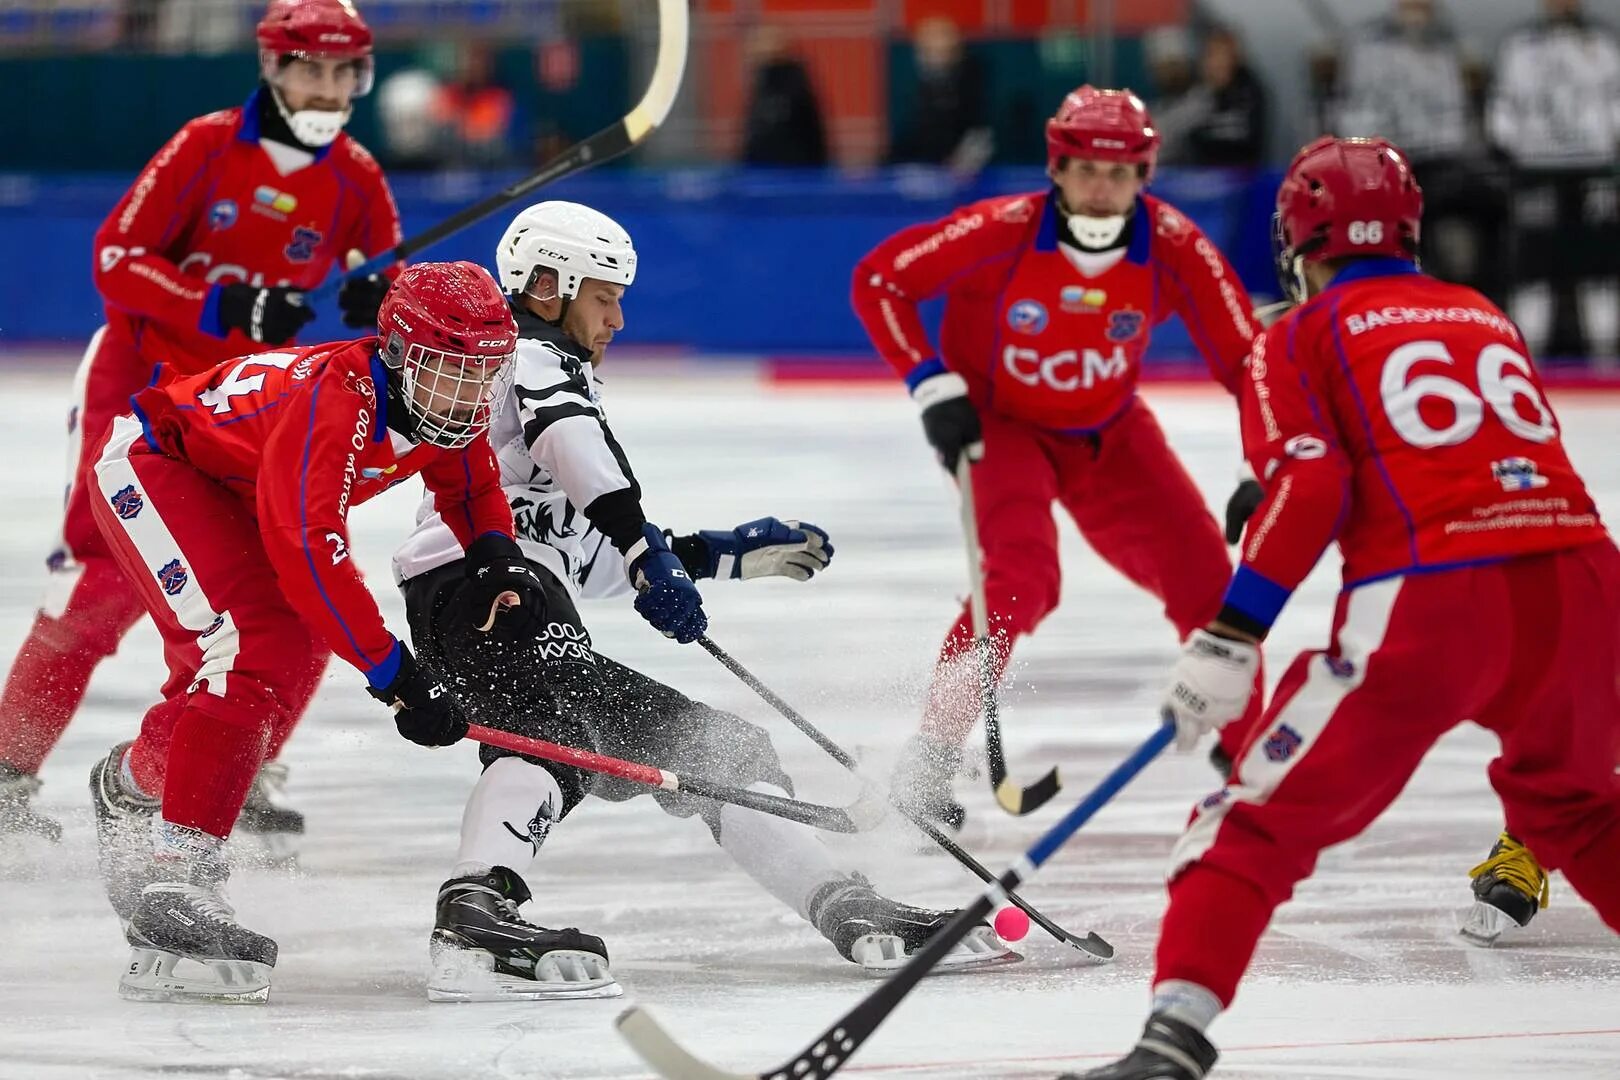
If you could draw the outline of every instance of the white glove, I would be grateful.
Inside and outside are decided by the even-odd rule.
[[[1190,635],[1173,670],[1162,707],[1174,716],[1177,729],[1177,750],[1191,751],[1204,734],[1215,730],[1240,717],[1246,709],[1253,691],[1253,682],[1260,663],[1260,651],[1256,644],[1219,637],[1201,629]]]

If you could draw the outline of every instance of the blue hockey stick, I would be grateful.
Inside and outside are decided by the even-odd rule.
[[[615,1021],[621,1035],[656,1072],[667,1080],[788,1080],[809,1076],[824,1080],[840,1068],[935,965],[1021,883],[1030,876],[1171,743],[1176,733],[1173,719],[1167,712],[1160,727],[1030,848],[970,905],[933,937],[908,962],[825,1031],[797,1057],[770,1071],[754,1074],[730,1073],[714,1067],[686,1052],[640,1005],[628,1009]]]

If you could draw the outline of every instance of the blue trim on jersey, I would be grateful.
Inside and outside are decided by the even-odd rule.
[[[257,144],[263,139],[259,114],[260,102],[268,91],[262,83],[252,92],[242,108],[242,114],[236,137],[239,141]],[[314,161],[319,163],[328,155],[333,144],[313,149],[302,146],[294,146],[293,149],[301,149],[313,153]],[[274,107],[275,103],[271,102],[269,107]]]
[[[1339,359],[1345,382],[1356,404],[1367,442],[1367,453],[1376,466],[1390,494],[1406,523],[1412,565],[1420,565],[1417,542],[1417,531],[1413,517],[1395,484],[1378,449],[1367,408],[1352,373],[1340,330],[1339,300],[1335,298],[1330,309],[1329,316],[1336,352]]]
[[[387,657],[378,665],[366,674],[368,684],[378,690],[384,689],[397,678],[403,660],[402,644],[396,639]]]
[[[1083,427],[1059,428],[1039,428],[1061,436],[1072,436],[1081,437],[1098,434],[1108,429],[1122,417],[1138,400],[1137,390],[1133,387],[1114,412],[1095,425]]]
[[[308,542],[307,482],[310,471],[311,455],[320,386],[312,387],[309,408],[309,420],[302,464],[300,471],[300,540],[309,570],[319,595],[346,636],[356,657],[364,664],[367,659],[366,654],[360,647],[347,623],[331,601],[316,567],[312,550]],[[374,665],[364,670],[369,681],[381,665]],[[399,647],[396,640],[395,651]],[[385,657],[383,665],[389,661]]]
[[[210,287],[205,299],[198,322],[198,327],[201,332],[223,339],[228,336],[228,330],[223,326],[220,310],[220,302],[223,286],[216,283]]]
[[[249,413],[231,417],[227,419],[216,422],[214,427],[226,426],[255,417],[280,405],[284,399],[285,393],[282,396],[261,406]]]
[[[1352,261],[1337,272],[1329,282],[1327,288],[1350,282],[1388,276],[1421,275],[1422,271],[1410,260],[1393,257],[1371,257]]]
[[[473,535],[475,525],[471,509],[471,482],[470,461],[465,449],[460,453],[463,466],[464,482],[462,498],[462,508],[465,518],[466,529],[469,536]]]
[[[1435,564],[1414,564],[1352,581],[1346,579],[1341,590],[1346,591],[1400,576],[1419,576],[1481,566],[1485,566],[1510,561],[1514,559],[1554,553],[1554,551],[1571,549],[1555,549],[1547,551],[1523,553],[1519,555],[1505,555]]]
[[[155,452],[161,452],[161,448],[156,441],[146,414],[136,403],[133,394],[130,399],[130,403],[133,414],[140,424],[142,428],[144,438],[150,449]]]
[[[1142,196],[1138,194],[1131,216],[1126,225],[1132,232],[1126,251],[1125,260],[1137,265],[1147,265],[1151,257],[1152,226],[1149,222],[1146,204]]]
[[[1056,190],[1048,193],[1043,210],[1033,246],[1034,250],[1048,252],[1055,251],[1058,243],[1057,203]]]
[[[936,357],[921,362],[911,369],[903,378],[909,392],[914,391],[920,383],[929,378],[949,371],[941,359]]]
[[[376,400],[377,422],[371,441],[379,443],[383,441],[387,434],[388,385],[386,365],[382,362],[378,353],[374,349],[370,361],[370,372],[373,383]]]
[[[1240,564],[1230,582],[1224,598],[1224,604],[1236,609],[1268,628],[1273,625],[1292,594],[1292,590],[1273,581],[1246,564]]]

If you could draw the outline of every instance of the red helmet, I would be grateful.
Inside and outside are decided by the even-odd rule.
[[[1054,116],[1045,124],[1049,167],[1056,169],[1060,158],[1072,157],[1138,164],[1144,167],[1145,175],[1151,178],[1161,140],[1146,107],[1139,97],[1129,90],[1097,89],[1087,83],[1067,95]]]
[[[339,58],[356,58],[369,56],[372,49],[372,33],[349,0],[270,0],[268,9],[256,28],[257,40],[261,48],[277,55],[293,54]]]
[[[1325,136],[1304,147],[1294,158],[1276,196],[1275,240],[1283,286],[1292,293],[1299,287],[1299,263],[1357,256],[1387,256],[1413,260],[1417,256],[1423,200],[1421,190],[1402,151],[1386,140]]]
[[[471,261],[447,263],[420,263],[405,268],[390,288],[379,309],[380,351],[387,366],[401,373],[405,402],[415,421],[415,434],[423,441],[446,448],[466,447],[488,428],[502,400],[519,333],[508,302],[489,273]]]

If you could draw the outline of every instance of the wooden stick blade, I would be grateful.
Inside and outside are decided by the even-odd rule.
[[[1001,780],[995,787],[995,796],[1000,806],[1009,813],[1018,816],[1029,815],[1061,792],[1061,783],[1058,770],[1054,768],[1036,782],[1026,787],[1020,787],[1009,778]]]

